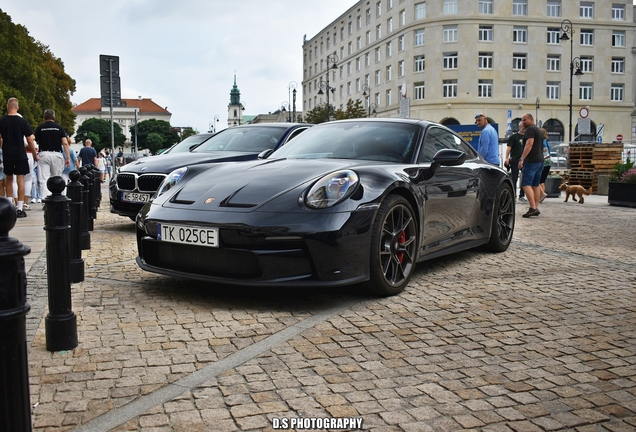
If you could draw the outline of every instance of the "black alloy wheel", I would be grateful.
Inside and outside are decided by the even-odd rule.
[[[511,186],[504,182],[500,187],[493,206],[494,210],[493,212],[492,229],[489,242],[485,246],[486,250],[494,252],[502,252],[508,249],[511,242],[513,234],[515,221],[515,210],[514,197]]]

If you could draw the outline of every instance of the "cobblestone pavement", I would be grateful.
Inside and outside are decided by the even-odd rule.
[[[29,348],[30,382],[35,431],[270,431],[277,419],[318,418],[361,418],[363,431],[440,431],[463,430],[498,431],[636,431],[636,209],[574,204],[548,198],[539,218],[518,218],[513,243],[505,254],[491,254],[469,251],[419,264],[410,286],[399,296],[383,299],[373,298],[356,287],[333,289],[253,289],[219,286],[145,273],[137,268],[133,225],[128,219],[110,214],[103,205],[91,236],[92,249],[84,252],[86,281],[72,286],[73,309],[78,319],[79,346],[74,351],[50,353],[45,350],[46,272],[43,253],[28,274],[29,301],[34,306],[28,321],[34,329]]]

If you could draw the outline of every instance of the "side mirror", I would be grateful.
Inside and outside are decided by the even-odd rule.
[[[258,154],[257,158],[260,159],[265,159],[270,155],[272,154],[274,150],[272,149],[267,149]]]
[[[440,149],[435,155],[429,168],[423,168],[418,171],[415,176],[411,175],[411,177],[414,177],[414,181],[419,182],[419,181],[428,180],[434,176],[440,166],[455,166],[462,165],[466,159],[466,155],[463,151],[450,149]]]

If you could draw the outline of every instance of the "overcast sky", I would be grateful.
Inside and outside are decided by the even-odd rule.
[[[288,100],[288,85],[293,81],[298,84],[298,91],[302,90],[302,46],[304,34],[309,39],[355,4],[353,0],[108,0],[0,0],[0,8],[11,17],[13,22],[25,26],[33,38],[48,46],[53,54],[64,62],[65,70],[76,82],[77,92],[70,98],[75,105],[100,95],[99,74],[99,54],[119,56],[122,98],[149,98],[172,113],[172,126],[192,126],[200,132],[206,131],[215,114],[220,116],[220,130],[227,126],[227,108],[235,71],[246,115],[273,112]],[[297,111],[303,109],[300,93],[297,98]]]

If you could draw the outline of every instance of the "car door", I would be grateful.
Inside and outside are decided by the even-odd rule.
[[[422,226],[421,254],[427,255],[471,239],[475,234],[474,229],[476,222],[475,216],[479,209],[477,194],[479,183],[478,178],[474,170],[475,164],[471,163],[471,159],[477,160],[477,155],[468,148],[459,137],[447,129],[434,125],[428,128],[425,134],[418,158],[418,164],[423,168],[430,167],[435,155],[439,150],[446,149],[461,150],[467,152],[468,161],[458,166],[441,166],[429,180],[423,180],[417,185],[425,199]]]

